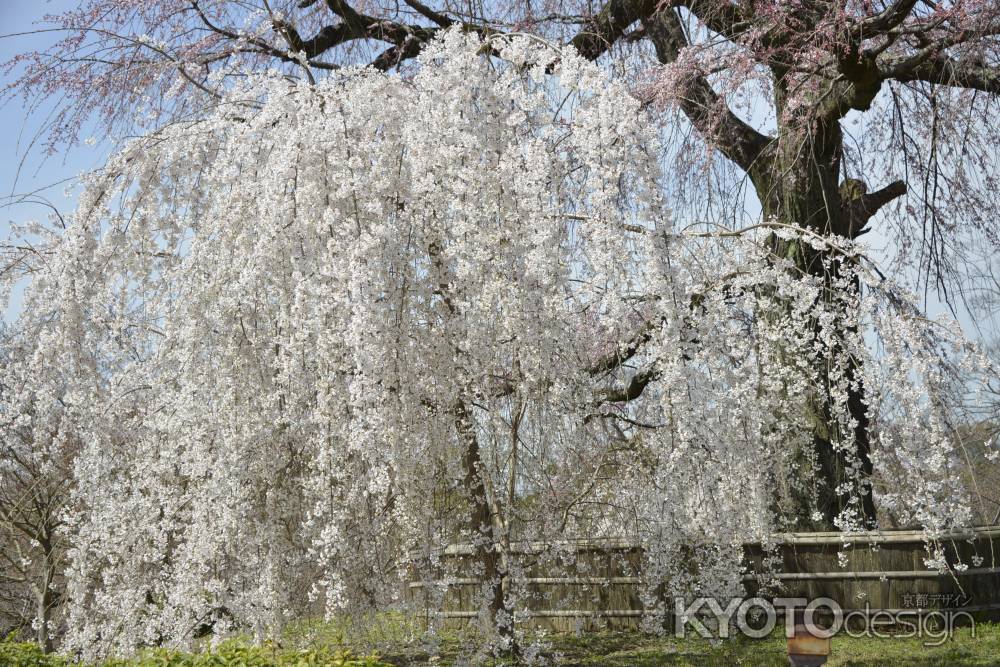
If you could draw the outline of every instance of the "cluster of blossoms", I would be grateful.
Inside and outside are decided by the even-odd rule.
[[[820,392],[829,406],[828,440],[841,452],[854,452],[857,426],[849,396],[864,386],[878,473],[892,476],[878,500],[887,511],[938,532],[969,521],[965,492],[954,486],[951,413],[980,360],[956,335],[922,319],[885,284],[860,291],[865,261],[853,244],[767,223],[741,233],[688,233],[676,227],[659,196],[662,174],[655,132],[635,98],[578,55],[523,37],[491,41],[452,31],[424,50],[412,80],[363,69],[346,70],[314,87],[267,75],[248,82],[207,118],[175,124],[130,145],[89,181],[78,211],[32,282],[20,325],[40,331],[34,359],[60,371],[59,407],[73,417],[81,448],[76,458],[67,646],[96,654],[153,644],[185,644],[207,629],[267,635],[299,616],[402,604],[400,581],[433,577],[448,544],[469,543],[478,557],[483,629],[506,637],[529,592],[518,590],[513,544],[533,539],[550,545],[537,558],[564,561],[566,538],[629,537],[645,545],[643,574],[650,590],[728,594],[740,586],[742,545],[787,527],[816,482],[815,421],[809,408]],[[776,237],[825,251],[830,279],[803,276],[768,249]],[[847,530],[862,528],[857,504],[870,480],[857,464],[839,492],[850,499],[837,521]],[[651,592],[647,599],[652,625],[664,609]],[[691,572],[692,549],[703,564]]]

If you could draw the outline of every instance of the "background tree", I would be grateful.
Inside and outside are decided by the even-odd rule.
[[[35,367],[31,336],[6,326],[0,341],[0,503],[0,618],[7,628],[30,633],[45,650],[50,650],[63,630],[61,612],[64,601],[64,573],[68,534],[65,525],[73,475],[72,466],[80,446],[60,390],[58,367]]]

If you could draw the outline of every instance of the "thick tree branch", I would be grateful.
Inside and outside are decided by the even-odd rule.
[[[877,34],[886,32],[898,26],[906,19],[917,4],[918,0],[898,0],[887,7],[881,12],[857,22],[854,27],[853,32],[858,36],[865,39],[869,38]]]
[[[406,4],[422,15],[435,23],[441,27],[447,27],[453,25],[454,21],[445,15],[430,8],[417,0],[405,0]]]
[[[905,182],[898,180],[874,192],[864,195],[857,201],[855,214],[859,220],[863,218],[865,222],[878,212],[882,207],[894,200],[906,194],[907,188]]]
[[[625,36],[628,29],[634,23],[648,19],[656,12],[671,7],[683,7],[695,14],[702,23],[711,30],[730,39],[734,39],[750,27],[750,22],[741,7],[722,0],[610,0],[581,30],[570,43],[585,57],[592,60],[600,56],[617,41]]]
[[[374,39],[394,44],[372,62],[378,69],[387,69],[419,54],[423,44],[434,36],[438,30],[455,24],[453,20],[416,0],[405,0],[408,6],[435,23],[438,27],[411,25],[386,20],[360,13],[343,0],[325,0],[325,5],[344,23],[325,27],[309,40],[298,38],[299,49],[312,58],[339,44],[356,39]],[[617,41],[625,37],[627,31],[633,24],[650,18],[663,3],[653,0],[611,0],[586,23],[570,42],[586,58],[593,60],[601,56]],[[712,30],[732,39],[749,24],[741,9],[726,2],[699,3],[694,0],[671,0],[670,5],[696,11],[700,20]],[[467,24],[467,29],[483,32],[495,31]],[[314,4],[316,0],[304,0],[303,6]],[[645,36],[645,27],[636,33]]]
[[[350,26],[344,23],[333,26],[324,26],[312,38],[306,39],[302,38],[295,27],[288,22],[276,22],[275,27],[284,35],[292,50],[303,52],[307,58],[311,59],[336,46],[355,39],[362,39],[367,35],[354,33]]]
[[[325,3],[332,13],[339,17],[347,24],[359,33],[365,33],[370,25],[379,21],[372,17],[360,14],[355,10],[346,2],[342,0],[325,0]]]
[[[747,15],[746,10],[742,7],[724,0],[671,0],[669,6],[677,8],[682,6],[693,14],[710,30],[734,42],[752,27],[752,17]]]
[[[599,396],[599,402],[608,402],[612,403],[632,401],[641,396],[646,387],[657,378],[657,374],[653,367],[649,367],[634,374],[628,384],[622,387],[609,388]]]
[[[706,78],[700,75],[691,75],[679,104],[687,117],[706,140],[723,152],[728,158],[749,173],[761,168],[765,151],[770,142],[770,138],[758,132],[736,116],[715,92]],[[645,30],[655,47],[659,61],[664,64],[673,63],[688,42],[674,9],[664,9],[643,21]]]
[[[384,71],[388,70],[404,61],[417,56],[429,37],[426,35],[420,35],[414,34],[404,38],[394,46],[382,52],[372,61],[372,65],[377,69]]]
[[[382,53],[373,64],[380,69],[387,69],[403,60],[417,55],[422,45],[432,38],[439,28],[405,24],[360,13],[343,0],[326,0],[325,4],[341,22],[335,25],[324,26],[312,38],[303,39],[295,27],[289,21],[275,21],[275,27],[285,38],[292,50],[303,52],[307,58],[312,59],[337,46],[350,41],[370,39],[391,43],[393,47]],[[407,4],[440,25],[451,25],[451,20],[431,10],[416,0],[410,0]],[[196,0],[192,0],[192,4],[209,27],[221,32],[209,23],[207,18],[198,6]],[[257,44],[270,52],[285,57],[267,44]],[[303,8],[315,4],[315,0],[305,0],[298,5]],[[237,35],[226,35],[236,39]]]
[[[636,354],[645,343],[649,341],[656,327],[654,321],[647,321],[636,331],[634,335],[621,346],[613,350],[607,354],[593,361],[587,368],[587,372],[593,375],[598,375],[618,368]]]
[[[832,230],[836,233],[851,238],[855,238],[867,232],[866,224],[881,208],[897,198],[906,194],[907,188],[905,182],[898,180],[874,192],[868,193],[866,184],[862,181],[855,179],[847,179],[840,185],[840,194],[847,214],[846,218],[847,228]]]
[[[586,59],[594,60],[604,53],[621,37],[632,24],[649,16],[656,10],[658,4],[657,0],[610,0],[580,31],[570,42]]]
[[[969,62],[959,61],[941,53],[933,48],[929,48],[915,55],[896,59],[881,64],[880,69],[884,78],[893,78],[902,82],[921,81],[940,85],[972,89],[993,94],[1000,94],[1000,67],[986,65],[980,62]]]

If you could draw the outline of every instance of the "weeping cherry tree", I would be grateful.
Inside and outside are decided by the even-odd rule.
[[[873,470],[891,483],[873,490],[880,506],[926,528],[932,557],[934,536],[970,521],[950,430],[985,362],[950,323],[926,320],[907,295],[872,266],[857,241],[770,218],[750,227],[688,230],[674,221],[661,193],[666,171],[649,108],[576,51],[527,36],[485,37],[450,29],[421,50],[415,76],[389,75],[367,67],[345,69],[314,85],[269,73],[249,77],[205,115],[179,120],[126,146],[88,180],[71,224],[39,253],[20,324],[40,332],[32,358],[60,371],[60,401],[37,404],[67,411],[82,445],[75,459],[67,647],[95,656],[152,644],[186,645],[205,632],[271,635],[297,617],[406,606],[400,583],[431,578],[447,544],[466,543],[473,552],[483,650],[510,650],[521,644],[517,624],[529,595],[513,545],[534,539],[549,545],[538,558],[563,563],[568,538],[627,537],[643,544],[648,628],[661,628],[666,608],[654,592],[731,594],[740,591],[742,545],[795,524],[804,506],[821,519],[824,454],[816,449],[816,395],[823,392],[825,441],[843,463],[836,524],[847,531],[867,529]],[[807,248],[815,264],[807,268],[779,248]],[[865,388],[862,422],[856,397]]]

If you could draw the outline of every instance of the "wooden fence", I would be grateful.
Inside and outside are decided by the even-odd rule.
[[[764,566],[765,554],[760,544],[748,544],[743,551],[747,573],[742,579],[746,596],[831,598],[846,611],[963,610],[978,619],[1000,619],[1000,527],[993,526],[942,536],[937,541],[950,568],[943,573],[924,565],[928,555],[923,532],[900,530],[850,536],[848,545],[841,533],[788,533],[774,536],[775,548],[768,552],[770,568]],[[558,549],[569,556],[562,564],[552,562],[553,544],[523,543],[511,546],[521,572],[505,584],[517,588],[523,603],[516,613],[520,624],[559,631],[637,627],[645,613],[642,591],[649,590],[642,576],[642,547],[628,540],[584,540],[558,543]],[[447,626],[462,625],[479,613],[474,599],[479,588],[472,547],[455,544],[441,552],[432,579],[410,581],[407,592],[412,602],[426,614],[427,622],[443,620]]]

